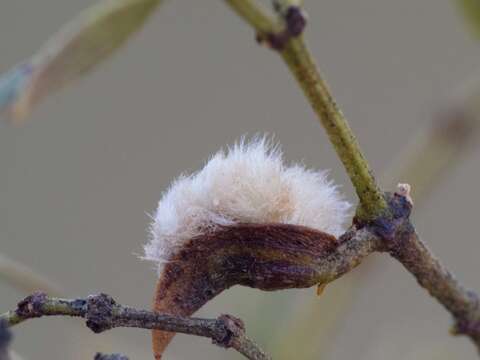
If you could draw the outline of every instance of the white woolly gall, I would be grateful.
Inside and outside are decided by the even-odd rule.
[[[178,178],[163,195],[160,201],[150,229],[150,240],[144,248],[145,254],[144,258],[159,263],[159,272],[163,264],[176,249],[190,239],[208,232],[214,232],[219,225],[232,225],[238,223],[282,223],[307,226],[337,236],[341,233],[349,212],[350,205],[342,196],[335,185],[328,179],[325,171],[314,171],[297,164],[288,167],[284,162],[281,151],[264,137],[249,142],[241,141],[226,151],[221,151],[214,155],[199,172]]]

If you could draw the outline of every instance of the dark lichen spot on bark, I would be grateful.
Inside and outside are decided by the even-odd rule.
[[[17,306],[16,312],[18,316],[26,318],[33,318],[42,316],[42,308],[45,303],[47,299],[47,295],[42,292],[35,292],[18,303]]]
[[[358,216],[353,219],[354,225],[358,228],[368,227],[371,231],[383,239],[387,248],[395,244],[394,243],[399,241],[399,237],[397,233],[403,225],[408,224],[412,208],[412,205],[406,197],[395,193],[385,193],[384,197],[388,207],[387,211],[383,214],[371,220],[361,220]]]
[[[270,33],[266,35],[265,40],[268,46],[272,49],[278,51],[280,51],[284,49],[287,43],[291,36],[289,32],[285,30],[279,33]]]
[[[106,294],[102,294],[94,295],[88,297],[87,302],[86,325],[95,333],[99,333],[112,328],[112,318],[114,307],[117,305],[113,298]]]
[[[219,339],[213,339],[212,342],[217,345],[222,347],[229,348],[233,346],[233,340],[245,334],[245,326],[242,320],[231,315],[223,314],[217,319],[221,324],[221,326],[224,330],[224,336]]]
[[[74,301],[70,303],[70,305],[74,310],[79,312],[80,313],[85,313],[87,308],[87,301],[83,299],[75,299]]]
[[[292,38],[300,36],[303,32],[307,24],[307,16],[301,8],[294,6],[290,6],[286,11],[284,17],[285,27],[282,31],[266,33],[256,33],[256,40],[259,44],[266,45],[270,48],[276,51],[283,51],[291,37]]]
[[[480,332],[480,320],[472,321],[468,319],[459,319],[461,320],[457,320],[452,332],[454,335],[458,335],[477,336]]]

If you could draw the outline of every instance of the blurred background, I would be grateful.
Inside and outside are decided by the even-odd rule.
[[[354,203],[354,192],[325,134],[282,61],[274,54],[256,45],[253,32],[220,1],[168,0],[127,47],[91,75],[44,101],[22,127],[0,122],[0,252],[28,265],[60,286],[62,293],[71,298],[104,291],[126,305],[149,308],[157,275],[152,264],[139,260],[150,219],[162,192],[176,175],[198,169],[209,155],[245,134],[273,133],[290,161],[301,161],[310,167],[331,169],[331,175]],[[415,136],[449,106],[453,92],[479,75],[480,44],[469,32],[453,0],[395,1],[306,0],[310,20],[306,36],[321,67],[376,173],[383,174]],[[227,312],[245,320],[249,334],[277,359],[477,359],[477,352],[467,339],[449,336],[450,316],[418,286],[410,274],[386,256],[376,255],[350,274],[327,287],[321,298],[311,289],[269,293],[238,287],[226,291],[196,315],[209,318]],[[478,223],[480,147],[473,142],[448,170],[437,177],[413,214],[419,232],[431,248],[465,284],[480,291]],[[91,359],[96,351],[121,352],[133,359],[151,359],[149,331],[122,328],[96,336],[77,321],[61,318],[34,320],[14,328],[14,349],[26,359]],[[29,0],[3,0],[0,5],[0,72],[32,54],[60,26],[95,1]],[[215,347],[207,339],[178,335],[168,350],[168,359],[241,359],[236,353]],[[11,309],[26,294],[0,280],[0,310]]]

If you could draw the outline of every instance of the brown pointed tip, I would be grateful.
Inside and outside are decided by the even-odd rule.
[[[326,284],[319,284],[318,283],[316,292],[317,296],[321,296],[323,293],[326,287]]]
[[[335,250],[338,244],[335,237],[320,231],[301,226],[284,224],[250,224],[246,223],[222,227],[211,233],[194,238],[183,245],[169,260],[163,268],[157,283],[153,307],[154,311],[181,316],[190,316],[210,300],[231,286],[242,285],[269,291],[291,288],[303,288],[310,287],[322,282],[324,275],[320,272],[317,265],[320,260]],[[162,355],[175,334],[170,332],[156,330],[152,332],[154,359],[161,359]]]

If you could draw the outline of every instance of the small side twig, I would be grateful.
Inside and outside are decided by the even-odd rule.
[[[265,360],[270,359],[255,343],[246,336],[245,329],[242,321],[230,315],[222,315],[217,319],[186,318],[143,310],[139,310],[118,304],[109,296],[105,294],[92,295],[86,298],[73,299],[51,298],[44,293],[37,292],[18,303],[17,309],[0,315],[0,322],[4,322],[10,327],[30,319],[45,316],[65,316],[80,317],[86,319],[86,324],[93,332],[98,333],[118,327],[131,327],[149,329],[157,329],[211,338],[216,345],[227,348],[233,348],[251,360]]]

